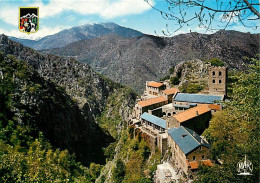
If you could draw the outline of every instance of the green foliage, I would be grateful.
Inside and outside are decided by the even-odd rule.
[[[113,168],[112,174],[113,177],[117,177],[114,182],[132,183],[133,182],[152,182],[152,178],[153,174],[156,169],[157,166],[160,162],[161,155],[159,151],[158,150],[154,151],[153,152],[151,148],[149,145],[143,138],[139,138],[140,134],[136,134],[135,138],[130,138],[132,133],[133,133],[132,130],[124,130],[122,133],[122,138],[119,142],[119,146],[121,146],[121,149],[118,155],[120,159],[118,163],[120,162],[122,167],[123,172],[119,172],[121,176],[118,176],[119,174],[117,169]],[[125,160],[122,163],[121,160]],[[115,173],[116,171],[116,175],[113,175]],[[126,137],[128,138],[126,140],[125,137]]]
[[[170,75],[166,75],[166,76],[160,79],[160,81],[164,81],[170,79]]]
[[[182,74],[182,69],[180,69],[179,71],[178,69],[177,76],[179,78],[181,78]]]
[[[201,168],[199,172],[198,182],[216,182],[259,182],[259,153],[260,149],[259,144],[259,121],[260,111],[259,105],[260,103],[259,98],[260,94],[258,88],[260,84],[259,61],[253,59],[254,64],[249,67],[251,68],[243,72],[242,70],[232,74],[233,78],[231,99],[225,103],[226,108],[222,111],[217,113],[211,121],[209,128],[203,133],[212,145],[211,152],[212,159],[221,159],[224,163],[220,166],[217,165],[213,168],[208,169],[206,168]],[[236,170],[237,162],[243,159],[245,155],[253,164],[253,171],[251,176],[239,176]]]
[[[67,150],[61,151],[57,149],[53,150],[51,146],[48,142],[37,139],[33,140],[29,135],[25,134],[26,130],[19,126],[15,129],[8,127],[10,124],[6,128],[2,128],[1,132],[6,131],[4,132],[11,131],[8,133],[12,134],[10,140],[6,139],[0,139],[0,162],[1,160],[0,169],[0,182],[41,182],[72,181],[76,179],[78,180],[87,181],[88,173],[86,168],[75,162],[72,156],[70,156]],[[22,143],[25,139],[29,139],[26,142],[26,146],[23,146]]]
[[[142,141],[140,142],[138,148],[140,151],[141,156],[145,159],[148,159],[151,153],[151,150],[147,144],[144,140],[140,140]]]
[[[91,176],[91,180],[94,182],[98,177],[100,174],[102,167],[101,165],[93,163],[91,163],[90,166],[89,171]]]
[[[31,81],[28,81],[28,78],[32,73],[25,62],[17,61],[14,57],[8,56],[4,61],[4,56],[0,54],[0,68],[4,75],[3,79],[0,79],[0,148],[0,182],[90,182],[92,176],[87,168],[76,162],[74,157],[70,155],[67,150],[61,150],[53,148],[49,142],[44,138],[44,134],[38,131],[38,129],[27,121],[31,115],[27,109],[19,108],[19,112],[22,117],[18,122],[18,118],[13,111],[17,105],[14,100],[15,92],[17,92],[18,84],[27,83],[26,87],[22,88],[30,94],[38,92],[42,86]]]
[[[131,139],[134,137],[134,127],[130,126],[128,129],[128,132]]]
[[[170,78],[170,83],[174,85],[178,85],[180,82],[179,78],[176,76],[174,76]]]
[[[112,169],[112,173],[113,177],[111,178],[115,181],[113,182],[122,182],[124,178],[125,174],[125,166],[122,160],[120,159],[119,158],[116,162],[116,164],[114,168]]]
[[[105,150],[104,154],[106,157],[108,162],[109,161],[113,160],[115,154],[115,150],[117,143],[115,142],[113,143],[111,143]]]
[[[169,69],[169,73],[172,74],[174,73],[175,66],[173,66]]]
[[[120,138],[120,134],[122,130],[122,129],[126,127],[126,122],[122,118],[120,114],[123,113],[119,111],[121,111],[128,110],[128,106],[133,107],[136,97],[136,95],[131,88],[125,87],[115,90],[113,94],[109,95],[109,96],[106,103],[106,107],[105,109],[97,119],[99,126],[103,129],[105,133],[107,133],[111,135],[117,140]],[[130,103],[126,105],[125,101],[130,101]]]
[[[224,62],[216,58],[213,58],[207,61],[212,64],[210,65],[212,66],[220,66],[220,67],[224,66]]]
[[[193,83],[184,83],[180,88],[179,86],[180,91],[184,93],[196,93],[200,92],[203,88],[201,85]]]
[[[172,66],[169,70],[169,75],[167,75],[164,77],[160,79],[160,81],[164,81],[170,79],[170,74],[171,76],[174,72],[175,66]]]

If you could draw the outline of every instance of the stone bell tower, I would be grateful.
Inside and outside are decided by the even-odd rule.
[[[214,95],[227,95],[227,88],[226,84],[227,80],[227,67],[210,67],[209,70],[209,80],[208,84],[209,90],[209,94]]]

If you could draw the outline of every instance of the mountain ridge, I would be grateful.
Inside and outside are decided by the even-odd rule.
[[[64,47],[47,50],[41,50],[41,53],[49,53],[67,57],[72,57],[83,63],[88,63],[92,68],[111,79],[115,81],[129,86],[141,93],[144,88],[143,83],[147,80],[158,80],[166,75],[171,67],[176,65],[181,62],[195,59],[208,60],[212,58],[217,58],[224,61],[229,68],[244,69],[248,63],[244,57],[255,57],[259,52],[259,46],[260,34],[255,34],[243,33],[235,31],[219,31],[214,34],[206,34],[192,33],[182,34],[172,37],[161,37],[146,35],[130,38],[125,38],[115,34],[111,34],[87,40],[83,40],[71,43]]]
[[[144,34],[140,32],[135,30],[120,26],[112,22],[106,22],[108,23],[103,23],[87,24],[70,28],[68,29],[63,30],[53,35],[49,35],[38,40],[19,39],[19,38],[14,37],[10,37],[10,39],[14,41],[19,42],[25,46],[30,47],[37,50],[46,49],[56,48],[65,46],[70,43],[77,41],[86,39],[90,39],[104,35],[112,33],[115,33],[124,37],[134,37],[139,36]]]

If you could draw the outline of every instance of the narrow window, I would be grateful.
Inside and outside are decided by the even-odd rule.
[[[203,160],[205,158],[203,154],[202,157]]]
[[[215,83],[215,79],[213,79],[212,82]]]
[[[196,158],[197,157],[193,156],[193,160],[196,160]]]
[[[219,79],[219,83],[222,83],[221,79],[220,81]]]
[[[219,70],[219,76],[223,75],[222,74],[221,70],[220,72]]]
[[[212,75],[215,76],[215,71],[214,72],[213,70]]]

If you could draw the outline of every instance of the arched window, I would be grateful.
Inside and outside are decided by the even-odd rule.
[[[223,75],[222,74],[221,70],[220,72],[219,70],[219,76]]]
[[[213,70],[212,75],[215,76],[215,71],[214,72]]]
[[[220,81],[219,79],[219,84],[222,83],[221,79]]]
[[[205,158],[203,154],[202,157],[203,160]]]
[[[215,79],[213,79],[212,82],[215,83]]]
[[[196,160],[196,158],[197,157],[193,156],[193,160]]]

